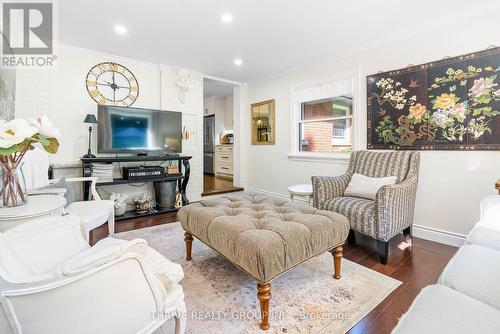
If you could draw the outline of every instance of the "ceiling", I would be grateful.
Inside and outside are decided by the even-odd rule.
[[[357,1],[317,0],[160,0],[139,1],[135,0],[86,0],[82,1],[58,1],[58,36],[63,43],[144,61],[192,69],[209,75],[237,81],[253,81],[279,74],[315,59],[338,57],[401,39],[456,22],[465,22],[472,17],[500,11],[500,1],[496,0],[422,0],[418,1],[384,0]],[[127,29],[127,35],[118,36],[114,30],[115,24],[123,24]],[[222,13],[232,13],[233,23],[226,25],[221,22]],[[238,67],[233,64],[234,58],[242,58],[243,66]]]
[[[234,85],[233,85],[219,81],[214,80],[205,78],[203,81],[203,90],[204,98],[214,96],[225,97],[234,95],[233,94],[233,89]]]

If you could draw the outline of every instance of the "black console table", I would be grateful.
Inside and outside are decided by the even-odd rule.
[[[117,184],[127,184],[160,181],[177,181],[177,185],[181,194],[183,205],[190,204],[186,194],[186,190],[190,175],[190,165],[189,161],[192,157],[191,156],[175,155],[165,155],[163,156],[131,156],[109,157],[81,158],[82,164],[83,176],[88,177],[92,175],[92,163],[99,163],[132,162],[144,163],[149,162],[157,162],[178,161],[179,173],[177,174],[166,175],[161,178],[156,178],[133,181],[121,178],[114,178],[112,182],[107,182],[97,183],[101,186]],[[83,185],[83,190],[84,200],[90,200],[90,182],[86,181]],[[138,214],[126,214],[121,217],[116,217],[117,221],[142,216]],[[177,210],[178,209],[173,209],[161,210],[141,215],[149,215]]]

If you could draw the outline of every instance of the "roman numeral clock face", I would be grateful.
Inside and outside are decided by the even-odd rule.
[[[106,62],[95,65],[88,73],[86,79],[86,86],[89,94],[98,104],[107,105],[115,105],[128,107],[135,102],[139,94],[139,85],[137,80],[130,70],[119,64],[111,62]]]

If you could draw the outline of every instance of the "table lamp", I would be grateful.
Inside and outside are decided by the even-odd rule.
[[[92,124],[97,124],[98,122],[94,114],[87,114],[84,120],[84,124],[89,124],[89,129],[88,148],[88,153],[82,157],[85,158],[95,158],[95,154],[94,156],[91,152],[91,140],[92,128]]]

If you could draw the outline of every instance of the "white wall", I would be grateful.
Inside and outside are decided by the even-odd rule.
[[[234,117],[233,112],[234,114],[233,106],[234,102],[233,100],[233,96],[226,96],[224,100],[225,101],[224,114],[224,126],[226,130],[233,130],[234,128]]]
[[[133,106],[160,109],[160,71],[157,65],[131,61],[92,51],[60,45],[58,49],[58,67],[51,70],[18,70],[16,93],[16,117],[33,117],[43,114],[49,115],[55,124],[62,131],[62,137],[60,149],[57,155],[51,157],[53,161],[74,161],[86,153],[87,148],[88,128],[83,122],[85,114],[97,112],[96,102],[88,94],[85,84],[85,79],[89,70],[98,63],[106,61],[117,61],[131,70],[138,79],[140,87],[139,98]],[[93,152],[96,152],[96,140],[94,140]]]
[[[233,96],[210,96],[203,99],[203,108],[205,116],[210,115],[215,115],[215,133],[214,144],[219,146],[220,142],[220,134],[229,130],[234,130],[233,103]]]
[[[245,83],[241,85],[235,85],[233,88],[233,114],[234,134],[233,157],[233,165],[234,169],[233,182],[233,186],[247,188],[248,184],[248,148],[247,144],[249,140],[249,129],[250,113],[246,112],[247,94],[247,87]]]
[[[267,80],[249,84],[248,89],[247,114],[252,103],[270,99],[276,99],[276,145],[248,145],[248,187],[284,195],[287,185],[309,182],[312,175],[339,175],[345,172],[347,163],[329,163],[292,161],[288,158],[290,134],[290,86],[301,82],[329,77],[359,67],[363,78],[374,73],[404,67],[410,63],[417,64],[484,49],[492,44],[500,45],[500,37],[498,30],[499,14],[494,14],[434,31],[343,59],[332,59],[328,61],[314,63],[295,71]],[[483,196],[495,193],[494,183],[500,176],[500,152],[427,152],[423,151],[421,157],[420,178],[416,205],[415,224],[432,228],[465,235],[479,218],[479,201]],[[366,148],[366,86],[363,82],[361,92],[358,97],[363,133],[362,145]]]
[[[78,163],[80,157],[87,152],[88,128],[82,121],[87,113],[97,113],[97,103],[89,97],[85,84],[85,79],[88,72],[94,65],[106,61],[114,61],[126,66],[137,78],[140,88],[139,96],[133,107],[179,111],[183,112],[183,123],[189,124],[189,129],[192,133],[190,143],[183,143],[183,153],[193,155],[190,183],[188,185],[188,197],[192,200],[198,200],[202,191],[201,178],[201,151],[196,149],[201,146],[199,138],[202,134],[202,124],[201,120],[202,110],[202,74],[193,72],[193,89],[186,94],[186,104],[181,104],[178,98],[177,75],[177,68],[157,65],[65,45],[58,45],[58,67],[50,70],[18,70],[16,90],[16,117],[27,118],[47,114],[62,132],[59,153],[50,157],[51,161],[59,164]],[[128,188],[128,192],[139,193],[150,188]],[[124,187],[115,186],[106,188],[112,191],[124,191]],[[96,153],[96,134],[94,130],[93,143],[93,152]],[[73,168],[71,172],[78,174],[82,171]]]

